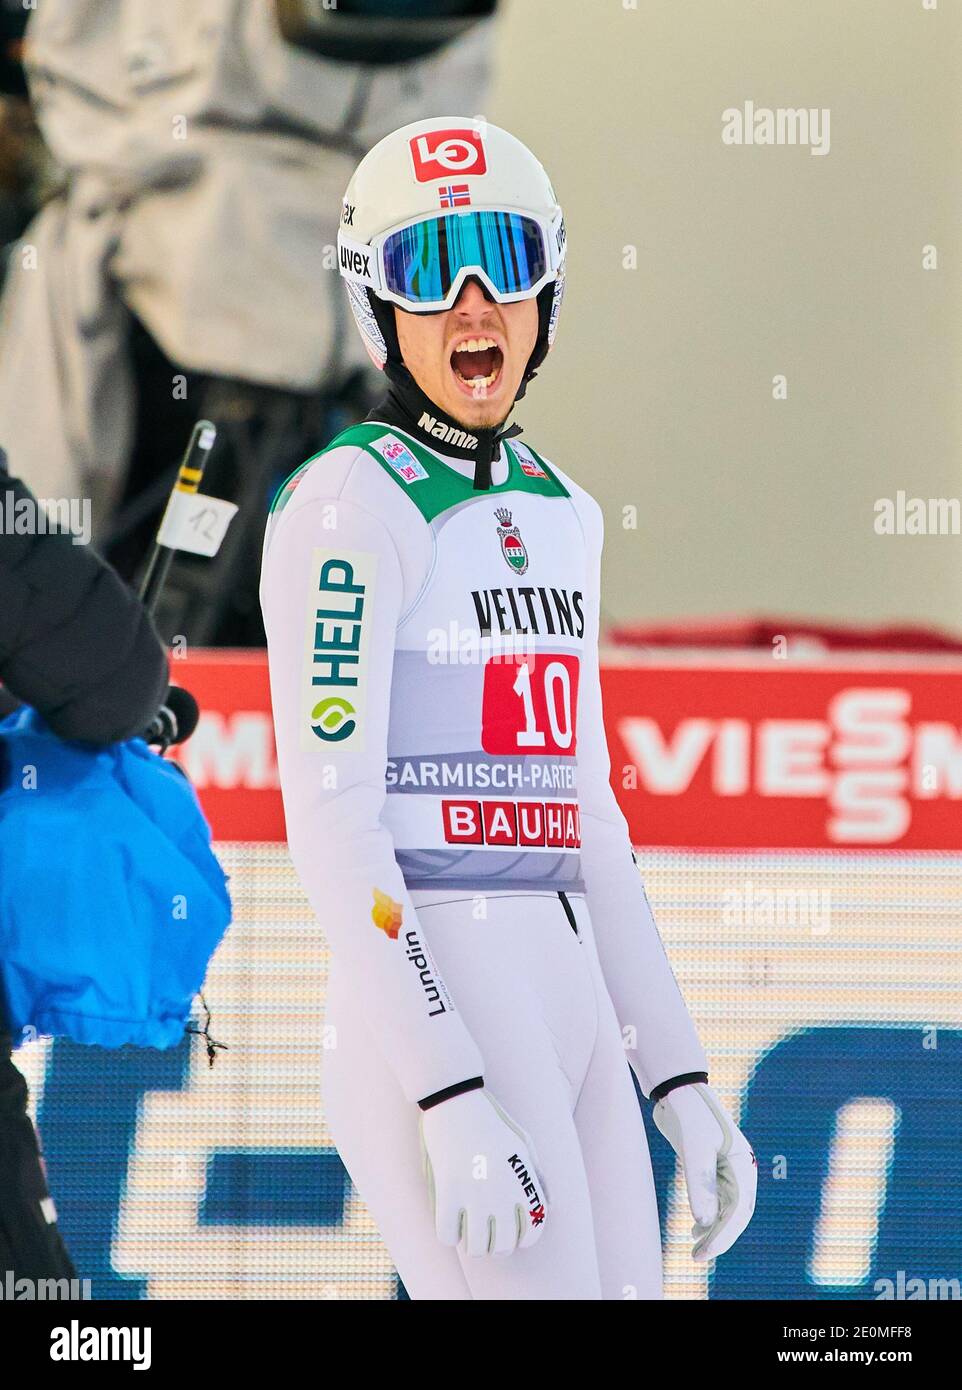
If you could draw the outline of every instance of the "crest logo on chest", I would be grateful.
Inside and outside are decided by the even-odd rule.
[[[497,508],[495,514],[499,523],[498,531],[502,552],[509,566],[516,575],[523,575],[528,568],[529,558],[518,528],[512,525],[512,512],[505,508]]]

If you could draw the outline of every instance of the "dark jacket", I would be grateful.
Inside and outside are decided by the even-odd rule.
[[[15,535],[6,521],[22,498],[33,504],[33,496],[23,482],[7,475],[5,454],[0,449],[0,680],[12,695],[36,708],[54,732],[66,739],[105,744],[137,735],[148,728],[169,688],[167,655],[155,628],[137,597],[88,545],[74,544],[69,532]]]

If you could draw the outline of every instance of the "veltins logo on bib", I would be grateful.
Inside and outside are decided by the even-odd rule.
[[[364,745],[364,717],[367,690],[369,617],[376,567],[376,555],[360,552],[331,552],[315,548],[312,559],[312,573],[305,639],[305,658],[300,745],[305,752],[331,745],[361,751]]]
[[[505,508],[499,508],[494,512],[499,522],[498,530],[502,551],[508,564],[517,575],[523,575],[527,570],[529,561],[527,552],[517,527],[512,525],[512,512]]]

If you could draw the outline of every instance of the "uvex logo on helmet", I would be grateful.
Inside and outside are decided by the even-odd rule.
[[[484,175],[487,170],[483,141],[479,131],[467,128],[432,131],[413,137],[409,142],[416,181],[421,183],[448,177],[452,174],[463,175]]]
[[[356,276],[370,277],[370,253],[363,252],[346,246],[342,244],[339,249],[340,264],[343,269]]]

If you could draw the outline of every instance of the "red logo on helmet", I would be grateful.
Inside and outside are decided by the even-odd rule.
[[[468,128],[430,131],[409,140],[415,176],[419,183],[455,176],[484,175],[487,169],[482,137],[479,131]]]

